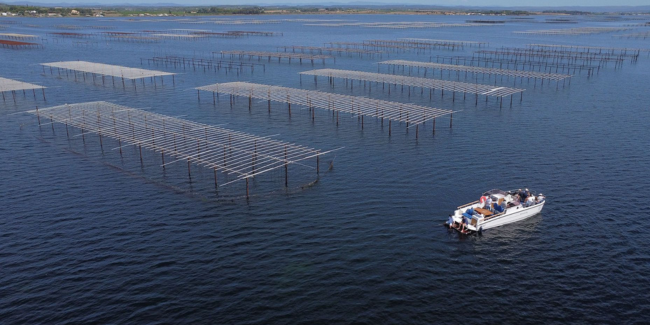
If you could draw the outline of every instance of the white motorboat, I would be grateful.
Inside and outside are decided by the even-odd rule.
[[[450,226],[464,234],[478,232],[511,223],[526,219],[540,213],[545,203],[545,198],[541,193],[536,196],[527,189],[523,191],[519,190],[505,191],[494,189],[483,193],[481,199],[458,207],[446,222],[446,226]]]

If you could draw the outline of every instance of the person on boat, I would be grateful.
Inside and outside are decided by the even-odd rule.
[[[545,198],[541,192],[537,197],[536,203],[539,203],[537,204],[544,202],[545,200]]]
[[[460,228],[460,232],[464,233],[465,231],[466,233],[466,226],[468,222],[467,221],[465,217],[462,217],[462,219],[461,224],[459,228]]]
[[[485,202],[484,208],[488,209],[488,210],[492,211],[492,200],[491,196],[488,196]]]
[[[525,188],[524,193],[523,191],[524,198],[528,198],[529,197],[531,193],[529,192],[528,188]]]
[[[451,214],[449,214],[448,222],[447,222],[449,226],[450,230],[453,227],[454,223],[454,222],[453,218]]]
[[[527,197],[525,202],[525,206],[527,207],[531,206],[535,203],[535,199],[533,195],[531,195]]]
[[[516,192],[516,199],[521,202],[523,202],[525,198],[523,196],[523,191],[520,189],[519,188]]]

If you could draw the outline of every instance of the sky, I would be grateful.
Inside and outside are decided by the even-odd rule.
[[[418,4],[452,6],[515,6],[519,7],[536,6],[550,7],[555,6],[643,6],[650,5],[650,0],[546,0],[542,1],[536,0],[435,0],[356,0],[347,1],[327,0],[133,0],[129,1],[115,0],[38,0],[33,3],[47,4],[48,3],[55,3],[59,4],[64,3],[91,3],[112,4],[117,3],[122,4],[126,3],[137,4],[166,3],[170,3],[190,5],[220,5],[253,4],[304,4],[302,5],[326,3],[327,4],[367,3],[374,4]],[[16,2],[9,0],[6,2]],[[24,3],[30,3],[28,0]]]

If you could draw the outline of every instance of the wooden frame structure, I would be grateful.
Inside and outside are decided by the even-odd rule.
[[[319,55],[307,54],[293,53],[271,52],[247,51],[222,51],[220,52],[212,52],[221,54],[222,59],[228,54],[232,60],[233,57],[243,58],[247,57],[250,59],[256,57],[260,60],[264,57],[268,58],[268,62],[270,62],[272,58],[277,58],[279,63],[283,58],[288,60],[288,62],[291,63],[291,59],[298,60],[301,65],[303,60],[310,60],[312,65],[314,64],[314,60],[322,60],[324,65],[326,59],[332,59],[336,62],[336,57],[329,55]]]
[[[278,24],[282,22],[279,20],[264,20],[248,19],[226,20],[222,19],[218,19],[216,20],[212,20],[204,22],[206,23],[210,23],[218,25],[252,25],[273,24]]]
[[[226,75],[229,71],[235,70],[238,76],[239,73],[244,71],[244,68],[250,69],[250,73],[254,73],[255,66],[260,67],[265,73],[265,65],[266,64],[234,61],[228,61],[207,59],[193,58],[177,56],[155,56],[152,58],[140,58],[141,66],[143,63],[143,59],[147,61],[148,65],[153,64],[157,66],[160,65],[164,65],[165,67],[180,68],[182,67],[183,69],[190,68],[196,71],[197,69],[205,71],[214,71],[215,73],[223,69],[226,71]]]
[[[150,33],[149,36],[158,38],[163,39],[183,40],[186,41],[195,41],[206,37],[205,35],[193,34],[184,34],[162,33]]]
[[[215,186],[224,186],[237,181],[245,180],[247,198],[249,194],[248,179],[276,169],[285,168],[285,186],[288,185],[288,164],[298,164],[309,159],[316,159],[316,169],[319,174],[319,157],[332,151],[324,152],[316,149],[236,131],[185,120],[102,101],[73,104],[69,104],[34,110],[27,112],[37,116],[40,127],[42,117],[65,125],[69,137],[68,126],[80,129],[84,141],[87,134],[98,134],[103,149],[102,137],[107,137],[118,141],[120,156],[125,145],[132,145],[138,147],[142,163],[142,147],[161,154],[161,168],[177,162],[186,162],[190,179],[191,177],[191,163],[213,170]],[[234,175],[235,179],[220,185],[217,182],[217,172]]]
[[[560,51],[556,52],[532,51],[527,51],[502,49],[500,50],[483,50],[475,51],[474,55],[478,57],[490,59],[507,59],[521,61],[547,61],[553,63],[560,63],[577,64],[592,65],[597,64],[599,67],[604,66],[611,62],[617,67],[622,66],[628,56],[578,52],[564,52]],[[630,59],[633,63],[637,58],[630,55]]]
[[[121,78],[123,87],[124,89],[125,87],[124,79],[131,80],[135,88],[135,81],[141,79],[143,83],[145,78],[150,78],[155,85],[156,77],[160,77],[162,85],[164,82],[163,76],[172,76],[173,85],[175,83],[174,77],[175,73],[160,71],[135,68],[83,61],[61,61],[63,62],[42,63],[44,73],[45,71],[45,66],[50,67],[51,74],[53,74],[53,67],[58,70],[60,76],[62,68],[67,75],[67,71],[72,71],[76,80],[77,76],[77,72],[82,72],[84,81],[87,73],[91,74],[94,81],[97,74],[102,77],[102,83],[105,83],[105,76],[108,76],[112,78],[113,86],[115,83],[115,77]]]
[[[571,78],[572,76],[568,74],[548,73],[523,70],[515,70],[505,69],[489,68],[461,65],[445,64],[429,62],[422,62],[402,60],[389,60],[387,61],[379,62],[378,65],[386,65],[390,71],[393,66],[393,73],[395,73],[395,67],[402,67],[403,71],[407,66],[409,69],[409,76],[410,74],[410,69],[414,67],[424,69],[424,76],[426,77],[428,70],[432,69],[432,75],[435,74],[435,70],[440,70],[441,74],[443,70],[456,72],[458,77],[462,71],[465,73],[465,78],[467,78],[467,73],[474,75],[478,74],[491,76],[496,75],[519,78],[523,81],[524,78],[531,79],[531,78],[536,79],[554,81],[559,84],[559,82]]]
[[[466,46],[470,47],[475,46],[479,47],[479,48],[483,46],[489,46],[489,42],[468,41],[454,40],[435,39],[413,38],[401,38],[401,40],[414,41],[424,43],[430,43],[437,44],[435,43],[450,44],[457,44],[462,46]]]
[[[327,77],[330,84],[333,84],[334,78],[345,79],[347,85],[349,80],[357,80],[372,83],[381,84],[384,90],[385,84],[389,84],[388,90],[390,95],[390,85],[401,86],[403,91],[407,85],[410,97],[411,88],[420,87],[422,94],[424,89],[429,89],[429,98],[432,99],[433,90],[440,89],[444,98],[444,90],[452,92],[452,101],[455,101],[455,92],[462,92],[464,100],[467,93],[476,95],[476,106],[478,103],[478,96],[482,95],[486,96],[486,102],[488,96],[499,98],[502,107],[503,101],[503,97],[511,96],[510,104],[512,105],[512,95],[518,93],[522,94],[520,99],[523,99],[523,89],[504,87],[496,87],[491,85],[477,84],[443,80],[396,75],[365,72],[348,70],[328,69],[318,69],[309,71],[301,72],[300,75],[313,75],[316,83],[318,76]]]
[[[601,47],[588,46],[572,45],[545,44],[527,44],[527,47],[532,48],[557,48],[566,50],[571,51],[578,51],[590,53],[595,53],[622,54],[629,54],[629,52],[639,54],[642,52],[650,52],[650,49],[628,48]]]
[[[100,30],[110,30],[118,28],[115,26],[108,26],[96,25],[92,25],[90,26],[86,26],[86,28]]]
[[[39,37],[35,35],[24,34],[12,33],[0,33],[0,39],[5,39],[22,40],[35,39]]]
[[[362,23],[358,22],[346,23],[316,23],[302,24],[305,26],[316,26],[339,27],[348,27],[355,26],[353,27],[376,28],[401,29],[418,28],[431,28],[454,27],[463,27],[486,26],[490,26],[490,25],[471,23],[451,23],[429,22],[405,22],[384,22]]]
[[[367,40],[369,41],[357,42],[331,42],[325,43],[326,47],[337,49],[359,49],[379,51],[381,50],[386,51],[398,51],[396,52],[405,51],[403,52],[414,50],[418,52],[431,51],[437,48],[442,48],[454,50],[463,47],[463,45],[450,43],[448,44],[420,43],[412,41],[396,40]]]
[[[213,104],[216,104],[215,94],[230,94],[230,105],[233,104],[234,97],[241,97],[248,98],[249,108],[251,108],[253,99],[266,100],[269,113],[271,109],[271,101],[287,103],[289,115],[291,117],[291,105],[295,104],[310,108],[312,121],[315,119],[314,107],[331,111],[336,114],[336,122],[338,126],[340,112],[356,115],[360,121],[363,130],[363,117],[368,116],[381,119],[382,125],[384,119],[389,120],[389,137],[392,131],[392,121],[399,122],[405,122],[407,127],[415,125],[417,138],[419,124],[423,124],[428,120],[434,120],[433,132],[435,132],[435,118],[450,114],[450,127],[452,126],[451,117],[454,111],[404,103],[400,103],[355,96],[344,95],[308,90],[242,82],[232,82],[228,83],[219,83],[196,88],[200,98],[200,90],[213,93]]]
[[[71,32],[48,32],[47,35],[49,35],[53,37],[64,38],[88,38],[93,37],[96,35],[94,34],[83,33]]]
[[[123,35],[112,34],[103,36],[107,39],[114,41],[126,42],[135,43],[157,43],[162,41],[162,39],[157,37],[144,36],[134,35]]]
[[[562,73],[566,71],[567,74],[579,74],[585,69],[589,75],[599,70],[598,66],[593,66],[581,64],[555,63],[550,63],[547,61],[538,61],[526,60],[524,61],[511,59],[491,58],[485,58],[477,56],[468,57],[464,56],[443,56],[435,55],[435,63],[445,63],[470,66],[479,66],[503,69],[516,70],[523,70],[553,73]],[[430,56],[430,62],[433,62],[433,56]]]
[[[74,30],[78,30],[83,28],[82,26],[78,25],[74,25],[58,24],[58,25],[51,26],[56,29]]]
[[[486,24],[504,24],[507,22],[504,20],[494,20],[480,19],[476,19],[474,20],[466,20],[466,23]]]
[[[644,40],[650,38],[650,31],[647,31],[643,32],[633,33],[627,34],[617,35],[613,37],[620,38],[624,38],[631,39],[629,38],[638,39],[642,39]]]
[[[44,48],[42,44],[37,43],[27,42],[8,40],[0,40],[0,46],[4,48],[18,49],[31,48]]]
[[[378,55],[381,57],[387,52],[381,51],[377,51],[361,49],[351,48],[342,48],[326,47],[304,46],[297,46],[293,45],[291,46],[278,46],[277,49],[283,49],[285,53],[289,50],[291,50],[291,53],[296,53],[296,49],[301,53],[320,54],[327,53],[331,55],[335,53],[339,55],[346,54],[351,55],[356,54],[360,56],[367,55],[371,57]]]
[[[534,47],[518,48],[520,47],[503,47],[497,50],[527,54],[553,56],[567,56],[584,57],[598,59],[615,59],[613,60],[629,58],[633,61],[636,61],[641,51],[640,49],[629,49],[628,51],[612,52],[600,52],[576,49],[556,48]]]
[[[226,31],[226,33],[230,35],[245,36],[283,36],[283,32],[279,32],[259,31],[248,31],[237,30],[233,31]]]
[[[2,95],[3,102],[6,101],[5,92],[11,92],[15,103],[16,99],[16,91],[22,90],[25,97],[26,95],[25,90],[32,90],[34,99],[36,99],[36,95],[35,90],[40,88],[42,91],[43,100],[46,100],[44,90],[46,87],[38,85],[0,77],[0,92]]]
[[[442,42],[422,41],[415,39],[388,39],[390,40],[382,39],[372,39],[370,40],[364,40],[363,42],[366,47],[375,48],[382,48],[386,47],[423,50],[445,49],[449,49],[454,50],[465,46],[456,42]]]
[[[630,30],[630,28],[620,27],[581,27],[579,28],[558,29],[538,30],[516,31],[512,32],[516,34],[537,35],[580,35],[597,34],[623,31]]]

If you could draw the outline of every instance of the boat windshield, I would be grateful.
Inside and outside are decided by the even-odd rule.
[[[509,193],[506,193],[506,192],[499,189],[493,189],[484,193],[483,196],[488,196],[498,194],[505,196]]]

